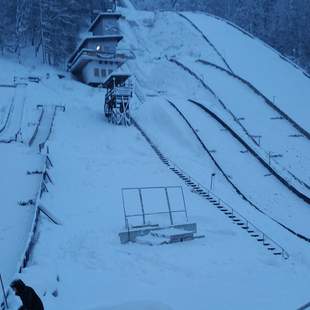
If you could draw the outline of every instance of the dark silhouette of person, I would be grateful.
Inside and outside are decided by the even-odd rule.
[[[34,289],[30,287],[25,285],[25,284],[22,280],[18,279],[13,281],[10,285],[10,286],[18,297],[20,297],[20,298],[22,302],[22,306],[18,309],[21,310],[44,310],[43,304],[41,300],[34,290]]]

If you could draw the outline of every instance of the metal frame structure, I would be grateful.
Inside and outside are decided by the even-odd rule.
[[[131,75],[127,74],[111,74],[104,83],[103,85],[107,90],[105,97],[105,102],[104,107],[105,115],[109,121],[114,124],[121,125],[131,125],[130,108],[130,101],[132,97],[133,93],[133,86],[130,79]]]
[[[188,223],[188,216],[186,204],[183,189],[181,186],[164,186],[160,187],[148,187],[126,188],[121,188],[122,194],[122,199],[125,222],[126,229],[129,229],[129,218],[138,217],[142,217],[143,226],[149,226],[146,222],[146,216],[158,215],[165,214],[169,215],[170,225],[174,225],[173,213],[184,213]],[[167,211],[157,212],[150,212],[146,213],[144,208],[143,193],[144,190],[154,190],[156,189],[162,189],[166,198],[167,206]],[[126,210],[126,204],[124,194],[127,191],[138,191],[141,213],[132,214],[128,214]],[[171,206],[169,194],[169,189],[180,189],[183,203],[183,209],[179,210],[172,210]]]

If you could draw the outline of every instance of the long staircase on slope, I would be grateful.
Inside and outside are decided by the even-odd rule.
[[[289,258],[288,252],[280,245],[266,234],[227,203],[206,188],[165,156],[151,140],[144,131],[133,118],[132,121],[133,124],[146,140],[162,162],[172,171],[180,178],[184,181],[187,186],[191,188],[192,192],[196,193],[202,198],[207,200],[215,207],[231,220],[235,224],[245,231],[253,238],[258,242],[264,246],[269,252],[276,256],[280,256],[285,259]]]

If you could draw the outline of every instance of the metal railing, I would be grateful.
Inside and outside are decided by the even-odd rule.
[[[169,215],[170,225],[174,225],[173,213],[184,213],[187,221],[188,221],[188,216],[186,204],[183,189],[181,186],[159,186],[155,187],[148,187],[126,188],[121,189],[122,194],[123,212],[124,210],[125,225],[126,229],[130,229],[129,219],[134,217],[138,217],[142,218],[143,225],[147,225],[146,216],[163,215]],[[166,199],[167,205],[167,211],[155,212],[145,212],[145,203],[143,197],[143,192],[148,190],[163,190]],[[139,201],[141,213],[137,213],[129,214],[126,208],[125,192],[129,191],[137,191],[139,195]],[[183,205],[183,209],[178,210],[174,210],[172,207],[169,194],[169,189],[180,189]]]

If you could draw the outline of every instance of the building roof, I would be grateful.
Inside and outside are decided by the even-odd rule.
[[[102,18],[109,17],[116,17],[117,19],[121,17],[122,15],[120,13],[112,12],[106,12],[102,13],[98,14],[98,15],[94,20],[90,26],[88,30],[90,32],[92,32],[93,29],[98,23]]]
[[[124,82],[132,76],[130,74],[122,73],[111,73],[106,79],[103,84],[103,87],[106,88],[110,88],[114,85],[113,84],[115,80],[118,84],[120,84]]]
[[[79,52],[84,46],[88,41],[96,40],[100,39],[99,40],[107,41],[113,39],[117,40],[119,42],[121,39],[122,41],[123,36],[119,35],[102,35],[100,36],[92,36],[84,38],[80,43],[76,49],[71,55],[68,60],[68,64],[71,63]]]

